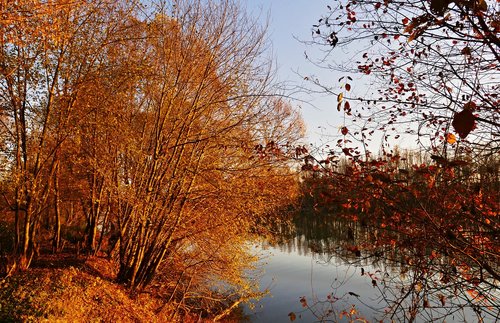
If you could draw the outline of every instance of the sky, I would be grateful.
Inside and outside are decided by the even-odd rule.
[[[332,1],[313,0],[247,0],[242,2],[252,16],[257,17],[264,21],[269,17],[268,34],[272,49],[272,53],[278,69],[277,74],[280,81],[285,81],[293,85],[305,85],[304,76],[318,75],[322,80],[334,84],[338,81],[339,76],[331,71],[321,70],[306,60],[304,52],[310,57],[317,57],[321,55],[318,48],[305,45],[298,40],[311,40],[311,32],[312,26],[327,10],[327,5]],[[343,115],[336,110],[337,103],[335,97],[318,94],[310,95],[303,93],[295,93],[291,95],[297,99],[294,104],[300,109],[307,127],[307,135],[306,142],[316,145],[325,144],[332,139],[332,135],[336,136],[340,134],[339,130],[343,123]]]

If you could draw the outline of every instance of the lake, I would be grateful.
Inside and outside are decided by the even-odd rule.
[[[425,276],[418,270],[411,270],[391,260],[380,257],[369,256],[358,250],[344,250],[350,240],[358,240],[370,237],[370,229],[329,216],[313,216],[305,214],[295,218],[291,226],[282,227],[274,243],[262,242],[255,245],[255,251],[261,255],[260,265],[263,271],[260,280],[261,290],[269,290],[269,294],[260,300],[252,310],[247,306],[244,310],[251,322],[290,322],[292,318],[297,322],[313,322],[317,321],[344,322],[358,318],[371,322],[389,322],[393,320],[397,322],[479,322],[479,315],[486,322],[496,322],[499,318],[498,302],[494,304],[483,303],[469,299],[461,286],[442,283],[442,277],[425,272]],[[500,297],[498,289],[489,291]]]

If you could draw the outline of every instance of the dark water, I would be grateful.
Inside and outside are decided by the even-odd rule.
[[[303,215],[294,220],[293,225],[282,228],[275,243],[264,242],[257,245],[255,250],[262,255],[261,264],[264,272],[260,280],[261,290],[269,289],[269,295],[260,300],[253,309],[244,308],[251,322],[290,322],[292,317],[297,322],[347,322],[353,320],[372,322],[479,322],[481,317],[486,322],[497,322],[499,313],[498,303],[482,303],[468,299],[461,286],[446,287],[429,284],[423,291],[417,278],[421,273],[403,268],[393,261],[387,261],[380,257],[367,257],[363,253],[344,250],[352,239],[369,239],[373,234],[372,229],[364,228],[355,223],[341,221],[331,217]],[[500,291],[494,290],[490,292],[500,299]],[[410,311],[413,305],[414,310],[413,315]]]

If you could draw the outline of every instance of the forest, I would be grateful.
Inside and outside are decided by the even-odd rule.
[[[386,318],[403,318],[413,323],[421,312],[439,306],[445,309],[455,296],[471,305],[479,318],[499,319],[500,249],[500,141],[499,78],[500,18],[498,0],[333,1],[313,24],[309,45],[322,50],[322,59],[310,62],[343,76],[336,82],[305,76],[308,92],[331,96],[343,122],[333,143],[322,146],[304,143],[305,125],[293,99],[278,83],[264,25],[246,12],[238,1],[177,0],[173,1],[104,0],[0,1],[0,287],[0,321],[63,320],[85,321],[95,318],[117,320],[106,314],[106,304],[91,317],[73,315],[60,304],[41,307],[40,294],[33,294],[39,281],[59,280],[62,286],[55,295],[71,290],[73,281],[105,288],[122,288],[116,293],[134,301],[132,308],[154,308],[136,320],[190,321],[232,319],[242,304],[264,295],[250,274],[257,260],[250,243],[263,237],[273,241],[291,225],[295,213],[304,212],[317,227],[348,220],[359,229],[336,233],[346,239],[332,242],[346,259],[381,259],[398,264],[401,273],[414,273],[396,295],[380,286],[380,292],[392,303]],[[414,143],[413,150],[396,147],[392,141],[405,136]],[[319,321],[339,321],[333,310],[315,315]],[[339,319],[364,320],[353,311],[342,311]],[[336,51],[353,51],[353,58],[339,62]],[[377,273],[367,272],[375,288],[382,285]],[[103,293],[93,296],[93,307],[103,303]],[[302,307],[315,311],[315,305],[301,298]]]

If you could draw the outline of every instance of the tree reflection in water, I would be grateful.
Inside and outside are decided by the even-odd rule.
[[[348,294],[352,304],[354,299],[375,312],[375,317],[381,321],[422,322],[451,320],[455,322],[465,321],[492,322],[500,319],[500,302],[499,281],[485,278],[479,268],[476,276],[470,276],[474,269],[466,268],[451,257],[438,253],[430,248],[423,251],[409,241],[405,241],[406,237],[394,235],[388,242],[380,243],[381,229],[370,227],[361,221],[353,222],[334,215],[303,211],[295,216],[289,223],[276,226],[272,245],[284,252],[295,252],[301,255],[310,255],[319,262],[330,265],[355,267],[357,274],[362,276],[377,291],[376,296],[367,303],[354,292],[338,296],[337,290],[344,282],[340,281],[332,282],[332,293],[324,299],[300,299],[305,311],[312,312],[318,321],[333,321],[361,319],[356,310],[346,308],[345,300],[339,308],[341,298]]]

